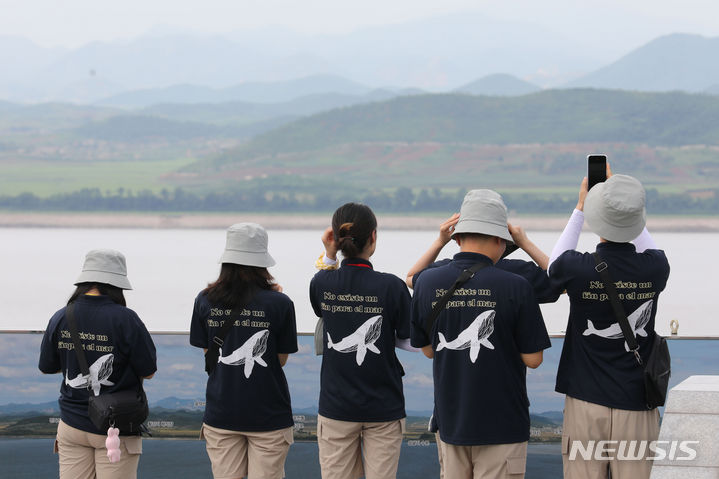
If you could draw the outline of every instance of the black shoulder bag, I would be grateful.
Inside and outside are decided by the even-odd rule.
[[[315,327],[313,338],[314,344],[315,355],[323,355],[324,325],[323,317],[319,317]]]
[[[626,342],[630,350],[634,355],[639,366],[643,368],[643,376],[645,388],[645,400],[647,409],[652,409],[665,404],[671,370],[671,359],[666,339],[655,333],[650,355],[644,362],[639,353],[639,347],[632,329],[628,321],[626,313],[620,301],[614,284],[608,272],[608,265],[602,259],[598,253],[594,251],[593,255],[596,265],[595,270],[599,273],[609,298],[616,318],[620,326]]]
[[[138,378],[139,386],[137,390],[126,390],[95,396],[92,391],[90,373],[83,347],[78,332],[76,319],[74,315],[74,302],[66,307],[66,317],[81,373],[88,378],[88,415],[94,426],[101,431],[105,432],[111,427],[117,427],[122,435],[132,435],[148,431],[143,424],[149,414],[149,410],[146,395],[142,386],[142,378]]]
[[[244,308],[244,306],[240,306],[233,308],[232,313],[229,318],[226,319],[217,335],[214,336],[210,345],[205,353],[205,370],[209,377],[217,366],[219,356],[219,349],[224,345],[224,340],[228,335],[230,330]]]
[[[465,270],[464,269],[450,288],[437,302],[430,313],[425,319],[424,324],[424,330],[427,336],[431,339],[433,324],[450,299],[458,288],[474,276],[478,271],[487,266],[489,266],[489,264],[485,262],[480,262]]]

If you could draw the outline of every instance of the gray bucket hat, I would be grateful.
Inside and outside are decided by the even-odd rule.
[[[240,265],[262,267],[269,267],[275,265],[275,260],[268,254],[268,236],[266,231],[261,225],[254,223],[239,223],[231,226],[227,231],[226,247],[219,263],[231,263]]]
[[[118,251],[107,249],[98,249],[87,252],[82,271],[75,284],[76,285],[83,283],[99,283],[108,284],[126,290],[131,290],[132,288],[127,276],[127,272],[126,261],[124,255]]]
[[[639,236],[646,224],[645,197],[645,190],[639,181],[631,176],[615,174],[604,182],[597,184],[590,189],[585,199],[584,208],[584,214],[587,222],[591,229],[602,238],[614,242],[629,242]]]
[[[452,236],[459,233],[476,233],[499,237],[513,244],[507,225],[507,209],[500,195],[493,190],[485,189],[469,190],[464,199],[460,211],[460,217],[454,229]]]

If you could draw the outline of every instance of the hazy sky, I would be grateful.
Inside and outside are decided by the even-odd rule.
[[[53,0],[0,0],[0,35],[22,36],[45,46],[77,46],[94,41],[106,41],[130,38],[152,31],[190,30],[206,33],[218,33],[275,26],[282,26],[305,33],[344,33],[370,26],[392,24],[457,12],[480,12],[492,18],[518,20],[535,23],[571,38],[588,35],[606,38],[607,43],[634,46],[662,34],[676,32],[697,33],[710,36],[719,36],[719,3],[714,0],[684,0],[680,2],[663,0],[605,0],[601,1],[551,0],[508,0],[503,2],[479,0],[368,0],[357,2],[330,0],[206,0],[202,2],[182,0],[125,0],[121,2],[102,0],[68,0],[64,2]]]

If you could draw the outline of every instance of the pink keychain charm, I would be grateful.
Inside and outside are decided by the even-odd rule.
[[[107,438],[105,443],[107,450],[107,455],[111,463],[115,463],[120,461],[121,454],[120,445],[119,428],[110,427],[107,431]]]

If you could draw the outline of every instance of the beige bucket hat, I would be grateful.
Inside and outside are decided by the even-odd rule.
[[[81,274],[74,284],[77,285],[83,283],[99,283],[108,284],[126,290],[131,290],[132,288],[127,276],[127,272],[126,261],[124,255],[118,251],[109,249],[98,249],[89,251],[86,255]]]
[[[478,189],[470,191],[466,194],[461,207],[459,220],[454,229],[452,236],[459,233],[476,233],[499,237],[506,240],[509,244],[513,244],[512,238],[507,226],[507,209],[500,194],[492,190],[486,189]]]
[[[646,224],[645,191],[641,183],[631,176],[615,174],[604,182],[597,184],[590,189],[585,199],[584,208],[585,219],[592,230],[602,238],[614,242],[629,242],[639,236]]]
[[[220,263],[230,263],[247,266],[266,267],[274,266],[276,264],[274,259],[268,254],[268,236],[266,231],[261,225],[254,223],[239,223],[231,226],[227,231],[226,245],[225,250],[220,260]]]

